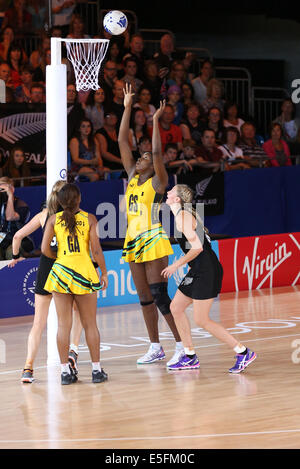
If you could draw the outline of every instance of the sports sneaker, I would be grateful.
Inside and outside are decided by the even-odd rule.
[[[141,357],[137,360],[137,364],[148,364],[161,360],[165,358],[165,354],[163,349],[161,346],[160,348],[156,350],[154,349],[150,346],[147,353],[143,356]]]
[[[236,356],[236,360],[237,358],[235,365],[230,369],[229,370],[230,373],[239,373],[242,371],[255,360],[257,356],[256,353],[248,349],[246,354],[237,354]]]
[[[95,383],[100,383],[106,381],[108,379],[108,375],[105,373],[103,369],[100,370],[102,371],[96,370],[92,371],[92,382]]]
[[[77,361],[78,355],[74,350],[70,350],[69,353],[68,360],[76,376],[78,374]]]
[[[26,383],[32,383],[34,380],[33,374],[33,370],[29,369],[24,369],[22,374],[21,381],[21,382]]]
[[[186,355],[185,354],[184,348],[180,348],[182,349],[175,350],[174,354],[171,359],[167,362],[166,366],[168,367],[175,364],[179,362],[181,358],[182,358]]]
[[[65,372],[61,373],[61,384],[64,385],[68,385],[73,383],[77,381],[78,379],[76,375],[71,367],[69,365],[70,373]]]
[[[169,370],[174,370],[172,371],[181,370],[196,369],[200,368],[200,364],[197,355],[196,355],[192,358],[191,358],[184,354],[178,362],[169,366],[168,367]]]

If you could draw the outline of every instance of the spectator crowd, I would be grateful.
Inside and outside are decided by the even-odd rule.
[[[99,90],[77,92],[74,72],[64,50],[63,59],[67,66],[68,165],[70,178],[81,181],[96,181],[106,178],[118,178],[124,176],[118,143],[118,131],[123,112],[123,89],[128,82],[134,92],[134,103],[128,139],[136,160],[144,150],[151,151],[152,117],[161,100],[166,99],[166,106],[159,122],[164,162],[169,173],[178,175],[183,181],[190,174],[214,173],[218,171],[243,170],[261,166],[267,167],[291,165],[290,155],[299,153],[300,131],[300,122],[295,116],[295,107],[290,98],[282,103],[280,115],[270,125],[269,135],[259,135],[253,118],[240,114],[238,103],[230,101],[224,90],[224,85],[216,76],[214,62],[206,59],[201,61],[199,72],[194,72],[196,59],[193,54],[176,49],[175,38],[169,33],[162,35],[158,52],[150,56],[146,50],[143,36],[137,32],[131,34],[130,27],[120,36],[111,36],[103,30],[97,37],[110,39],[109,48],[99,74]],[[46,66],[51,63],[50,37],[90,38],[83,19],[77,12],[75,0],[52,0],[52,29],[47,34],[44,27],[47,11],[42,0],[13,0],[5,13],[1,27],[0,56],[0,78],[5,82],[7,103],[25,103],[37,106],[45,103]],[[30,184],[31,171],[22,146],[12,147],[9,157],[0,153],[0,176],[5,177],[3,188],[20,185]],[[22,36],[32,32],[39,34],[39,46],[28,55],[22,44]]]

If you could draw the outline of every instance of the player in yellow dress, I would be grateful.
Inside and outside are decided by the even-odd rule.
[[[82,325],[85,330],[86,339],[93,365],[92,380],[95,384],[107,380],[107,375],[100,365],[100,336],[96,321],[97,299],[97,291],[106,288],[108,284],[106,267],[104,257],[96,231],[97,220],[95,216],[79,209],[81,195],[77,186],[73,184],[66,184],[58,194],[58,202],[64,210],[50,217],[47,223],[42,242],[41,252],[48,257],[55,257],[50,247],[52,238],[56,236],[58,247],[57,256],[46,281],[44,289],[52,293],[55,303],[58,320],[57,345],[61,361],[61,384],[70,384],[76,381],[77,377],[68,363],[68,357],[70,334],[72,322],[72,305],[74,300],[78,308]],[[90,246],[93,257],[101,270],[100,281],[90,256]]]
[[[124,110],[121,122],[118,140],[123,165],[128,176],[128,185],[126,193],[127,225],[127,231],[122,256],[130,265],[131,274],[138,294],[151,344],[146,354],[137,360],[137,364],[146,364],[155,362],[165,358],[165,354],[159,340],[158,321],[158,308],[167,322],[174,336],[176,343],[175,352],[168,365],[178,361],[179,357],[184,354],[184,349],[172,315],[170,311],[170,300],[167,288],[167,279],[162,277],[161,272],[168,264],[168,257],[173,251],[169,240],[159,220],[159,207],[168,184],[168,175],[162,158],[161,143],[158,125],[158,120],[164,109],[165,103],[161,103],[160,107],[155,113],[153,117],[152,152],[144,152],[136,162],[133,157],[129,143],[129,126],[132,103],[132,97],[131,86],[126,84],[124,91]]]

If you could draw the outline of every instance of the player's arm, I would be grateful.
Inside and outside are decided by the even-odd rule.
[[[47,209],[44,209],[43,211],[35,215],[26,225],[16,232],[13,238],[12,245],[12,252],[16,257],[19,253],[21,245],[23,239],[28,236],[41,227],[43,222],[47,215]],[[15,266],[19,262],[25,258],[20,257],[17,259],[13,259],[8,265],[10,268]]]
[[[129,180],[134,176],[135,172],[135,167],[136,163],[133,157],[129,142],[129,137],[130,119],[132,104],[132,98],[134,94],[132,91],[130,84],[126,83],[124,91],[124,109],[120,125],[118,140],[122,162],[126,172]]]
[[[163,270],[161,274],[165,277],[171,277],[176,270],[180,267],[196,258],[203,250],[202,244],[196,232],[196,221],[194,216],[190,213],[186,211],[181,211],[175,219],[176,226],[179,232],[182,232],[185,236],[191,247],[185,255],[181,257],[175,262]]]
[[[42,254],[49,258],[56,259],[56,255],[55,254],[50,247],[54,234],[55,236],[54,227],[56,216],[55,214],[48,219],[44,233],[43,240],[42,238],[41,250]]]
[[[97,220],[95,216],[91,214],[89,214],[90,236],[90,242],[91,250],[93,258],[98,265],[100,269],[101,273],[100,281],[103,286],[103,289],[107,288],[108,284],[107,270],[104,256],[97,233]]]
[[[156,111],[153,116],[152,144],[152,153],[154,170],[155,174],[153,178],[153,186],[156,191],[160,193],[164,193],[166,188],[168,184],[168,174],[163,160],[162,151],[161,138],[159,130],[159,119],[163,112],[165,107],[165,101],[160,102],[160,107]]]

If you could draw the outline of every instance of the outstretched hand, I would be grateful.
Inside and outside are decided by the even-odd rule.
[[[125,88],[123,88],[124,97],[124,101],[123,103],[124,107],[131,107],[132,105],[132,97],[133,97],[135,93],[132,93],[132,89],[131,84],[125,83]]]
[[[153,119],[159,119],[163,113],[166,105],[166,100],[162,100],[164,101],[160,101],[160,106],[156,111],[153,116]]]
[[[172,275],[177,271],[178,267],[174,263],[162,270],[161,275],[165,278],[171,278]]]
[[[15,267],[16,264],[21,261],[25,259],[24,257],[20,257],[17,259],[12,259],[10,263],[6,266],[9,268],[11,268]]]

